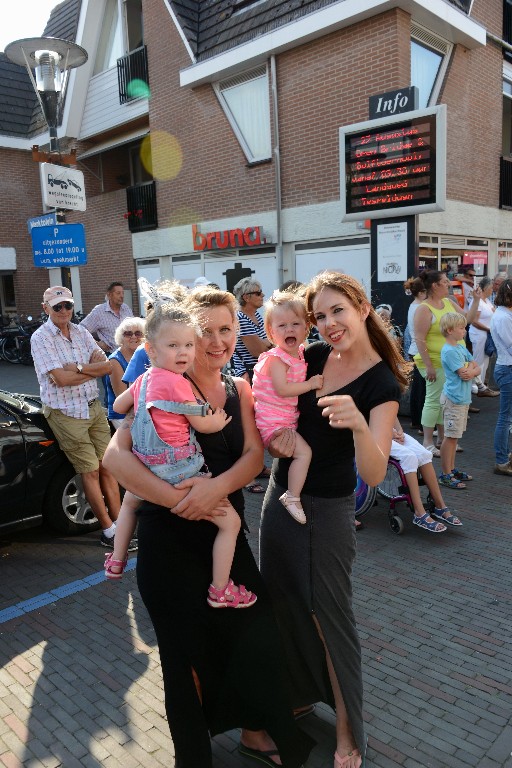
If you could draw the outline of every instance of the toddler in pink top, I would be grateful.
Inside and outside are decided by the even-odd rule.
[[[275,292],[265,306],[265,329],[267,337],[276,346],[261,354],[255,367],[252,389],[255,400],[255,410],[256,422],[266,448],[277,431],[284,428],[296,430],[298,422],[298,395],[322,387],[323,375],[316,375],[306,381],[307,367],[303,352],[309,328],[304,300],[296,292]],[[304,524],[306,520],[300,498],[311,460],[311,449],[304,439],[296,432],[295,447],[288,473],[288,488],[279,500],[297,522]]]

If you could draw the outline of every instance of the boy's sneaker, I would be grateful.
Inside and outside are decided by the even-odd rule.
[[[109,538],[102,532],[100,539],[101,546],[112,549],[114,548],[115,535]],[[127,550],[128,552],[137,551],[138,547],[138,540],[135,536],[130,542]]]
[[[495,464],[494,473],[497,474],[512,476],[512,465],[510,461],[505,464]]]

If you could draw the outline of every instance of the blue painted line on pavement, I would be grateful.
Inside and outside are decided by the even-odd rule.
[[[81,579],[66,584],[49,591],[20,602],[14,605],[0,611],[0,624],[22,616],[42,607],[106,581],[104,571],[102,570]],[[129,560],[124,573],[135,569],[137,558],[135,557]]]

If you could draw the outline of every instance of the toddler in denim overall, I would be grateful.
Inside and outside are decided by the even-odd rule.
[[[195,337],[200,332],[194,319],[184,306],[173,302],[157,304],[145,323],[146,347],[152,366],[124,392],[116,398],[114,409],[120,413],[125,413],[135,405],[135,415],[131,430],[134,453],[155,475],[173,485],[201,474],[204,459],[195,435],[196,428],[205,433],[220,432],[230,419],[221,407],[212,412],[208,403],[198,404],[190,383],[183,375],[195,358]],[[218,530],[213,547],[213,579],[208,591],[207,603],[212,607],[250,607],[257,600],[256,595],[241,585],[235,586],[229,576],[241,520],[234,508],[224,499],[222,508],[225,515],[211,518]],[[117,523],[113,552],[105,557],[105,576],[110,579],[120,579],[126,564],[127,547],[135,529],[136,521],[135,512],[141,500],[133,494],[126,492]]]

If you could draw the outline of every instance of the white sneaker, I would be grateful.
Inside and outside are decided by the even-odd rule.
[[[287,491],[279,497],[279,500],[294,519],[301,524],[308,522],[301,504],[300,498],[292,496],[290,492]]]
[[[474,395],[478,393],[478,386],[476,384],[472,384],[471,389],[472,394],[474,394]]]

